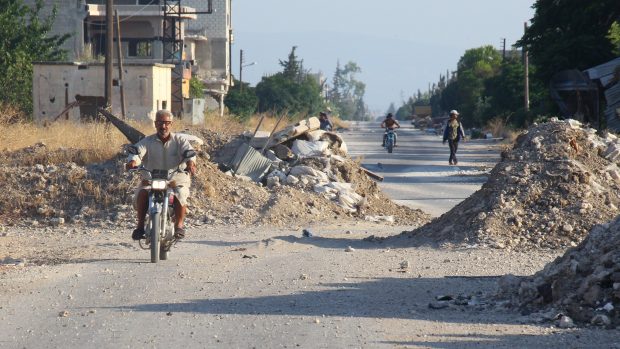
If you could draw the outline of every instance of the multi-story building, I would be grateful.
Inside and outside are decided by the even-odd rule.
[[[191,73],[205,83],[207,96],[207,106],[218,109],[223,113],[223,100],[231,84],[230,65],[230,47],[232,40],[231,9],[231,0],[114,0],[114,8],[118,13],[120,25],[121,48],[123,61],[128,64],[127,69],[131,69],[131,63],[167,63],[177,65],[172,74],[172,93],[170,106],[173,111],[178,112],[183,110],[183,98],[189,98],[189,80]],[[71,34],[70,39],[66,41],[63,48],[67,51],[69,60],[82,62],[102,61],[106,48],[106,0],[57,0],[46,2],[41,13],[48,16],[56,5],[57,15],[51,34]],[[24,0],[26,4],[34,5],[35,0]]]

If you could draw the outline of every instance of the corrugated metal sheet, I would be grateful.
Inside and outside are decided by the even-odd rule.
[[[251,147],[247,143],[243,143],[238,149],[230,166],[235,170],[235,174],[249,177],[256,182],[260,181],[272,165],[272,161],[265,157],[258,151]]]
[[[615,71],[616,67],[620,66],[620,57],[615,59],[594,67],[590,68],[585,71],[592,80],[600,79],[604,77],[609,75],[613,75],[614,71]]]
[[[618,83],[613,86],[605,91],[605,98],[607,102],[607,107],[605,113],[607,123],[607,127],[616,131],[620,130],[620,119],[618,113],[620,109],[620,83]]]

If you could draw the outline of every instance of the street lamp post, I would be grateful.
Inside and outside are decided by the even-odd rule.
[[[249,66],[251,66],[257,64],[257,62],[253,62],[246,64],[244,64],[244,61],[243,50],[240,50],[240,56],[239,73],[239,77],[240,91],[243,91],[243,81],[242,76],[243,68]]]

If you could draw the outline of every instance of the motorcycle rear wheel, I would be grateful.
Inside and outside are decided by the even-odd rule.
[[[160,213],[155,213],[150,216],[151,221],[150,240],[151,263],[157,263],[160,257],[160,232],[161,220]]]
[[[388,153],[392,153],[393,151],[394,142],[393,139],[389,138],[386,143],[386,146]]]

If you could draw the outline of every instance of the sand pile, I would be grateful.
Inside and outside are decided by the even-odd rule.
[[[540,312],[549,314],[549,320],[556,320],[560,327],[570,327],[573,322],[581,324],[588,323],[603,326],[620,326],[620,219],[616,219],[610,223],[595,226],[585,240],[578,247],[568,250],[565,254],[546,266],[543,270],[530,277],[505,276],[499,283],[499,299],[510,299],[509,305],[520,309],[525,312]]]
[[[602,138],[592,129],[584,128],[574,120],[562,121],[558,120],[532,127],[518,138],[512,150],[504,152],[501,160],[492,171],[487,182],[480,190],[445,214],[423,227],[405,234],[434,242],[464,244],[481,244],[501,248],[523,249],[534,248],[562,249],[576,245],[581,242],[593,225],[606,222],[615,217],[620,200],[620,169],[617,164],[620,157],[620,144],[613,134]]]

